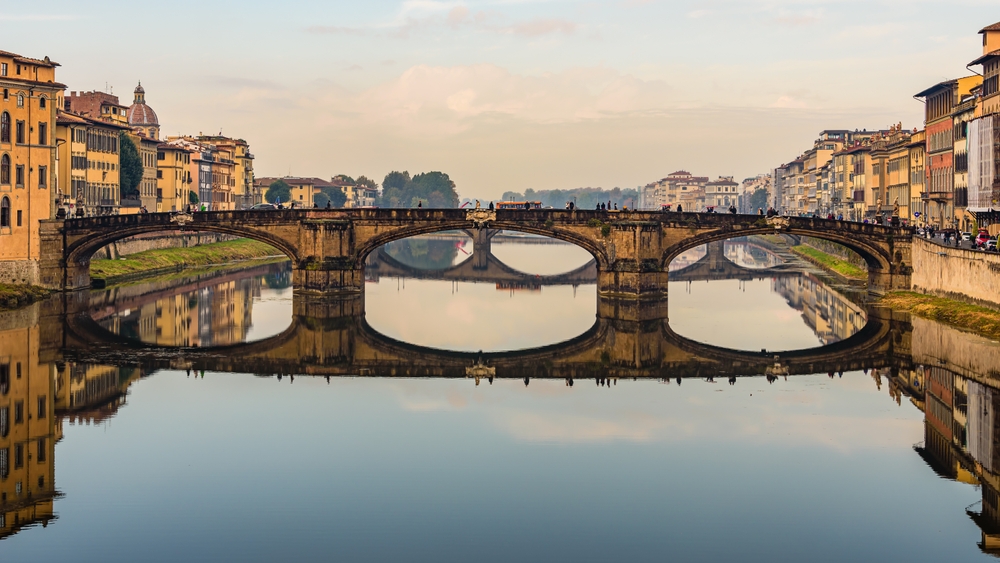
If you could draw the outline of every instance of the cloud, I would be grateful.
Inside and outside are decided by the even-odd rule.
[[[530,37],[536,37],[553,33],[573,34],[576,30],[579,24],[566,20],[558,19],[535,19],[503,28],[502,31],[519,35]]]

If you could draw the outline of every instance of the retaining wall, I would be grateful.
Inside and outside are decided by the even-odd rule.
[[[1000,309],[1000,254],[941,246],[927,241],[922,238],[914,237],[911,251],[913,264],[912,285],[913,291],[974,303]]]
[[[119,257],[146,251],[170,248],[183,248],[233,240],[240,237],[216,233],[184,233],[176,231],[136,236],[121,240],[99,250],[93,255],[91,259],[115,259]]]

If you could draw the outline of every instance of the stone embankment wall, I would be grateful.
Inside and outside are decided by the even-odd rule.
[[[92,260],[105,259],[117,259],[118,257],[146,251],[170,248],[183,248],[206,244],[229,241],[240,237],[215,233],[190,233],[175,231],[170,232],[141,235],[124,239],[101,249],[92,256]]]
[[[7,284],[26,284],[37,285],[39,281],[39,265],[37,260],[10,260],[8,261],[0,261],[0,283]]]
[[[987,306],[996,309],[1000,308],[1000,254],[941,246],[914,236],[912,248],[913,269],[912,280],[912,289],[916,292],[944,297]]]

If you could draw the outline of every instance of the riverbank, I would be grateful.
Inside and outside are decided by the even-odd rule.
[[[0,284],[0,310],[7,310],[16,309],[30,304],[43,299],[50,295],[52,291],[36,286],[21,284]]]
[[[803,245],[789,247],[791,251],[808,261],[825,270],[849,280],[866,280],[868,275],[866,271],[838,257],[809,246]]]
[[[877,304],[896,310],[907,312],[915,316],[939,322],[995,340],[1000,341],[1000,311],[942,297],[938,297],[912,292],[892,292],[882,297]]]
[[[170,273],[193,267],[204,267],[230,265],[239,262],[285,257],[269,244],[247,239],[236,240],[184,248],[170,248],[154,250],[132,254],[117,260],[92,260],[91,265],[91,278],[99,285],[107,285]]]

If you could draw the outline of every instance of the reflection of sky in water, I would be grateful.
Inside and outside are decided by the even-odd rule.
[[[246,341],[253,341],[259,340],[280,334],[290,325],[293,292],[292,287],[280,289],[261,288],[260,297],[255,297],[253,303],[253,322],[248,331]]]
[[[784,297],[773,291],[771,279],[747,281],[726,280],[706,282],[671,282],[668,287],[670,326],[678,334],[697,341],[734,349],[749,350],[788,350],[810,348],[820,344],[817,335],[804,321],[800,312],[788,306]]]
[[[492,242],[492,252],[500,261],[521,272],[539,275],[552,275],[572,271],[584,265],[594,259],[589,252],[575,245],[562,243],[554,244],[525,244]]]
[[[503,381],[476,387],[472,381],[340,379],[329,384],[300,376],[294,382],[210,373],[201,380],[168,371],[133,385],[127,407],[102,427],[68,426],[58,448],[59,520],[48,527],[27,530],[2,543],[5,559],[50,561],[280,561],[664,561],[966,561],[978,558],[979,529],[960,509],[980,498],[975,488],[939,479],[910,447],[922,439],[922,414],[907,403],[898,406],[865,375],[795,377],[769,386],[763,378],[740,380],[736,386],[688,380],[683,385],[622,381],[608,389],[580,379],[573,388],[560,381]]]
[[[493,283],[460,283],[382,278],[378,284],[367,283],[365,297],[366,319],[373,328],[385,335],[409,343],[444,349],[470,351],[490,351],[523,349],[561,342],[580,335],[594,324],[596,312],[596,286],[549,286],[534,290],[499,290]]]

